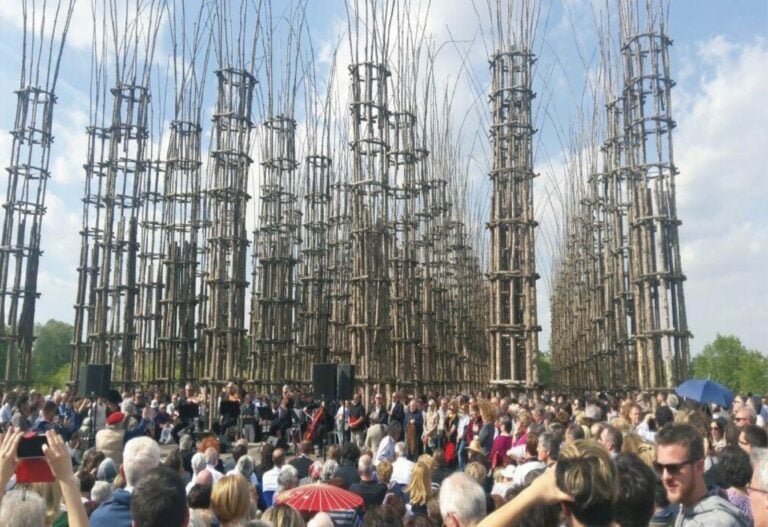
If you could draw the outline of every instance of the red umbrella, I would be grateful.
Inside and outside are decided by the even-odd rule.
[[[353,509],[362,505],[363,501],[362,497],[346,490],[328,484],[318,483],[298,487],[280,494],[277,498],[277,502],[289,505],[301,512],[318,512]]]

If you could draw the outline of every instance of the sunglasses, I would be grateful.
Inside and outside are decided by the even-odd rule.
[[[668,474],[674,476],[679,474],[686,465],[691,464],[696,462],[697,460],[693,459],[691,460],[687,460],[683,462],[677,463],[661,464],[663,463],[654,462],[653,466],[658,475],[662,475],[666,469]]]

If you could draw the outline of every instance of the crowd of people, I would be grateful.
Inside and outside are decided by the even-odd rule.
[[[427,395],[373,394],[367,406],[360,392],[347,402],[314,401],[311,395],[285,386],[280,394],[260,395],[229,384],[217,397],[217,411],[214,434],[201,431],[211,397],[189,385],[168,397],[159,389],[137,390],[91,401],[69,397],[65,390],[44,395],[18,390],[4,394],[0,417],[0,526],[146,527],[151,526],[397,527],[596,526],[768,526],[768,408],[759,397],[738,394],[729,408],[678,400],[675,394],[617,393],[583,394],[577,397],[545,392],[537,396],[495,397],[490,394]],[[290,501],[294,489],[307,485],[333,486],[358,495],[359,507],[317,512]],[[45,434],[44,463],[50,479],[30,483],[29,459],[18,459],[19,444],[35,434]]]

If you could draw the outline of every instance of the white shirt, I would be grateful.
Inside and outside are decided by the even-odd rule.
[[[214,483],[224,475],[215,468],[215,467],[210,464],[206,464],[206,469],[211,472],[213,480]]]
[[[394,461],[395,457],[395,442],[389,434],[380,441],[378,449],[375,455],[374,462],[376,464],[380,463],[382,460],[386,460],[390,462]]]
[[[415,463],[409,460],[405,457],[398,457],[393,464],[393,468],[391,480],[398,484],[406,486],[410,484]]]
[[[515,471],[514,476],[512,482],[512,486],[520,486],[524,485],[524,481],[526,476],[531,472],[538,469],[545,469],[547,465],[537,460],[532,460],[518,466]]]
[[[13,408],[7,403],[0,408],[0,423],[6,423],[10,422],[13,416]]]
[[[469,423],[470,419],[469,415],[465,414],[461,414],[458,419],[457,430],[457,441],[460,441],[464,434],[464,430]]]
[[[655,432],[649,430],[648,423],[645,421],[641,421],[643,422],[639,423],[635,430],[635,432],[639,435],[645,440],[652,443],[655,443]]]
[[[262,477],[262,487],[263,491],[278,491],[278,477],[281,469],[278,467],[273,467],[273,468],[265,472]]]

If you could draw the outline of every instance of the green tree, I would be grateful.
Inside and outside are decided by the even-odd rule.
[[[692,377],[697,378],[712,379],[726,386],[735,392],[743,392],[764,393],[768,387],[768,358],[759,351],[747,349],[738,338],[732,335],[718,335],[714,341],[706,345],[700,354],[692,359],[691,365]]]
[[[37,385],[42,384],[48,384],[47,380],[64,367],[70,363],[71,353],[71,344],[73,336],[73,325],[51,319],[44,324],[36,324],[35,329],[36,338],[32,354],[32,382]]]
[[[552,383],[552,367],[550,357],[548,353],[540,353],[538,359],[538,371],[539,383],[545,387],[550,387]]]

